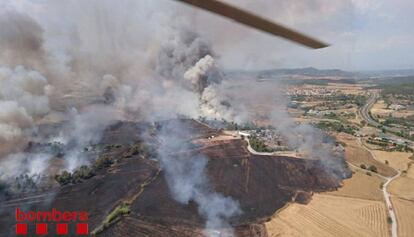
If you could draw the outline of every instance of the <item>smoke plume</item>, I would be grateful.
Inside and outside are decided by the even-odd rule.
[[[180,203],[188,205],[191,200],[198,204],[198,213],[206,219],[205,234],[209,237],[233,237],[234,234],[228,220],[242,213],[238,202],[229,197],[226,197],[219,193],[215,192],[213,186],[212,188],[206,173],[207,159],[201,155],[193,156],[185,154],[190,147],[188,139],[193,133],[189,128],[177,121],[173,127],[167,125],[159,131],[158,136],[161,144],[158,153],[161,166],[165,172],[166,179],[174,199]]]
[[[36,119],[37,118],[48,113],[50,109],[49,104],[48,94],[52,89],[45,77],[36,71],[28,70],[22,66],[18,66],[14,69],[0,66],[0,105],[1,109],[0,114],[0,141],[2,145],[0,149],[0,155],[11,151],[15,147],[23,142],[33,126]]]
[[[85,147],[98,143],[105,128],[118,120],[131,120],[154,121],[180,117],[195,118],[204,117],[231,120],[236,118],[228,99],[221,89],[223,75],[210,44],[201,33],[189,27],[188,20],[174,20],[176,15],[176,2],[141,1],[129,0],[123,2],[90,0],[80,3],[76,1],[44,1],[37,3],[27,2],[19,6],[9,5],[9,10],[0,12],[0,107],[0,123],[1,161],[0,180],[10,180],[22,174],[39,175],[47,174],[47,168],[53,156],[49,154],[22,152],[28,142],[34,139],[38,142],[57,144],[63,151],[64,169],[70,171],[91,161],[84,151]],[[160,147],[160,161],[166,173],[166,178],[173,196],[180,203],[196,202],[199,207],[199,214],[207,219],[206,228],[209,236],[217,236],[216,230],[230,227],[228,219],[240,213],[237,202],[214,191],[205,173],[207,160],[203,157],[173,158],[165,154],[166,149]],[[42,133],[36,129],[51,120],[61,131],[42,140]],[[164,139],[164,144],[184,145],[170,139]],[[177,134],[169,134],[168,138],[174,138]],[[16,174],[10,170],[20,170]]]
[[[33,167],[46,167],[51,158],[48,154],[28,154],[22,151],[42,121],[53,120],[58,113],[62,118],[52,122],[58,125],[64,124],[61,130],[48,141],[61,143],[65,150],[65,169],[72,170],[91,161],[83,153],[84,148],[99,141],[102,133],[107,126],[118,120],[153,121],[180,117],[195,118],[204,117],[215,119],[242,122],[246,117],[243,103],[235,101],[225,88],[226,84],[218,60],[220,55],[213,51],[206,34],[211,28],[196,30],[192,20],[196,16],[179,17],[180,13],[193,11],[173,1],[134,0],[116,1],[107,0],[65,1],[46,0],[42,1],[23,1],[20,5],[10,1],[7,10],[0,11],[0,156],[1,165],[0,179],[10,179],[19,175],[11,171],[18,170],[31,174],[43,174],[47,169]],[[186,147],[184,141],[180,140],[175,129],[172,133],[161,133],[162,144],[159,150],[159,156],[172,196],[180,203],[197,202],[200,214],[206,219],[206,234],[211,237],[222,236],[221,229],[230,229],[228,236],[232,236],[229,220],[239,214],[240,210],[237,202],[216,192],[209,182],[206,172],[207,159],[201,156],[191,157],[170,156]],[[286,128],[286,136],[292,131],[304,137],[298,140],[294,137],[289,138],[290,142],[306,149],[315,150],[315,141],[308,129],[287,122],[280,128]],[[199,25],[205,25],[209,21],[204,21]],[[185,130],[184,126],[176,129]]]

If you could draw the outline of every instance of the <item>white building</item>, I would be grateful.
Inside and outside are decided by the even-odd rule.
[[[407,108],[405,106],[397,104],[393,104],[389,106],[390,109],[395,110],[401,110]]]
[[[247,138],[251,136],[249,133],[240,131],[238,132],[240,136],[242,136],[247,137]]]

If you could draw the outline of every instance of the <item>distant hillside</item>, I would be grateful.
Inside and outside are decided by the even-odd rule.
[[[356,77],[359,73],[349,72],[337,69],[326,69],[322,70],[311,67],[305,68],[283,69],[274,69],[254,71],[247,71],[241,70],[229,71],[225,74],[230,75],[246,75],[260,77],[265,78],[269,78],[289,76],[296,76],[319,77],[333,77],[352,78]]]
[[[372,81],[380,85],[392,85],[390,84],[399,85],[410,84],[414,84],[414,76],[404,76],[400,77],[386,77],[377,79],[373,79]]]
[[[346,71],[338,69],[319,69],[311,67],[304,68],[282,69],[257,70],[255,71],[237,70],[227,71],[225,75],[234,76],[252,76],[260,78],[275,78],[295,76],[313,77],[318,78],[333,77],[353,79],[382,79],[391,77],[414,76],[414,70],[395,70],[373,71],[353,72],[355,71]]]
[[[376,79],[372,79],[367,82],[375,83],[377,85],[371,88],[375,88],[382,89],[382,94],[406,95],[413,96],[414,94],[414,76],[407,76],[403,77],[387,77]]]
[[[276,75],[280,76],[293,75],[297,75],[315,77],[352,77],[356,76],[356,73],[344,71],[337,69],[330,69],[322,70],[311,67],[307,67],[309,68],[288,69],[283,69],[265,70],[260,72],[260,75],[265,76],[272,76]]]
[[[405,69],[401,70],[393,70],[375,71],[371,71],[361,72],[361,75],[368,77],[380,78],[389,77],[399,77],[414,76],[414,69]]]

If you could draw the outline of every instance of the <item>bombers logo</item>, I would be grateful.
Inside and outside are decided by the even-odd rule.
[[[34,234],[39,235],[53,234],[60,235],[68,235],[69,222],[72,222],[71,225],[76,226],[76,235],[88,235],[89,233],[87,220],[89,219],[87,212],[81,211],[71,211],[73,212],[66,211],[62,212],[57,210],[54,208],[50,211],[29,211],[25,212],[17,208],[15,213],[16,217],[16,235],[28,235],[33,236]],[[27,222],[35,223],[35,230],[29,230]],[[54,229],[52,230],[49,233],[49,229]]]

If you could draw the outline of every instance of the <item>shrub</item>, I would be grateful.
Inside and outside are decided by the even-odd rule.
[[[373,165],[370,165],[368,169],[369,170],[375,173],[377,173],[377,167]]]
[[[130,212],[130,207],[127,203],[123,203],[117,207],[109,214],[105,220],[106,221],[104,222],[109,224],[119,217],[125,215],[129,214]]]
[[[92,236],[96,236],[98,234],[102,232],[109,227],[123,216],[127,215],[131,212],[130,208],[130,204],[123,202],[112,211],[103,221],[101,225],[91,232]]]
[[[366,165],[364,164],[362,164],[361,163],[360,168],[365,169],[367,169]]]

